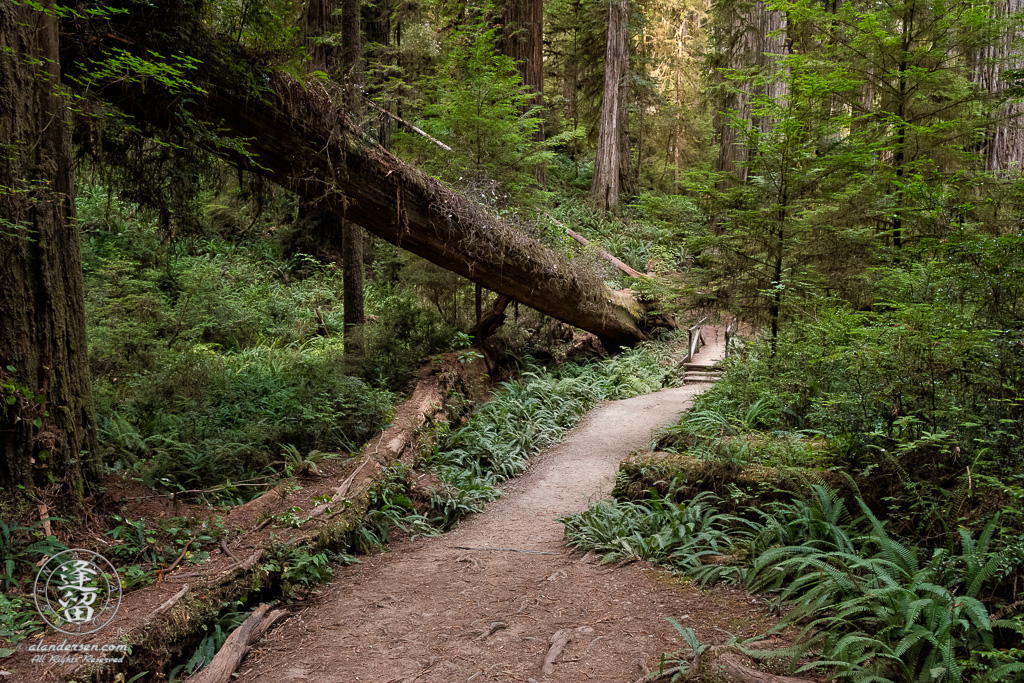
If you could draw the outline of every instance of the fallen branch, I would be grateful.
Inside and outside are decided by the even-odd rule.
[[[449,146],[433,137],[418,127],[373,102],[372,100],[366,99],[364,101],[374,108],[399,122],[399,123],[426,138],[438,146],[447,151],[451,152],[454,150]]]
[[[711,665],[711,670],[723,673],[728,678],[725,680],[732,680],[738,683],[812,683],[809,679],[775,675],[758,670],[747,665],[751,660],[736,652],[724,652],[719,654]]]
[[[492,624],[486,629],[481,629],[481,634],[473,640],[478,641],[485,640],[499,630],[507,628],[507,623],[498,621],[490,623]]]
[[[595,247],[603,258],[613,265],[622,272],[631,277],[642,277],[643,274],[629,266],[608,252],[601,248]],[[564,229],[570,237],[582,245],[587,246],[591,243],[584,237],[545,212],[545,216],[552,221],[558,226]]]
[[[235,556],[227,546],[225,539],[221,539],[220,543],[220,547],[224,555],[230,557],[236,564],[241,562],[237,556]]]
[[[154,610],[146,619],[147,622],[151,621],[161,614],[165,612],[171,608],[186,594],[189,589],[189,585],[185,584],[179,591]]]
[[[287,613],[283,610],[278,610],[268,613],[269,605],[263,603],[248,617],[244,623],[229,635],[222,647],[208,666],[186,679],[186,683],[226,683],[231,680],[235,671],[247,653],[251,645],[257,640],[279,619]]]
[[[157,571],[157,580],[158,584],[162,580],[164,575],[172,572],[182,560],[185,556],[194,539],[190,539],[183,548],[181,552],[171,565],[164,569]]]
[[[554,663],[562,653],[564,649],[572,639],[572,629],[563,629],[558,631],[553,635],[551,640],[552,644],[547,653],[542,669],[543,675],[551,675],[554,671]]]

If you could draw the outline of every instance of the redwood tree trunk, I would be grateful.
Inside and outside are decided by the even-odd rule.
[[[365,321],[364,298],[364,230],[350,220],[341,219],[343,262],[343,326],[344,362],[346,373],[355,374],[362,368],[364,357],[364,325]],[[341,64],[347,83],[347,98],[349,109],[357,115],[362,112],[361,90],[363,79],[363,70],[360,0],[342,0],[342,39],[343,45]]]
[[[216,126],[219,136],[234,135],[247,152],[244,156],[233,146],[207,142],[214,152],[297,193],[354,222],[390,242],[500,294],[504,294],[549,315],[597,334],[612,349],[650,338],[646,330],[656,324],[672,324],[665,319],[646,317],[642,306],[629,293],[611,291],[598,275],[551,251],[541,243],[378,146],[369,143],[353,121],[313,83],[305,86],[286,74],[266,71],[224,38],[211,35],[196,17],[190,25],[180,17],[190,5],[168,0],[110,18],[75,21],[74,42],[64,41],[61,63],[72,66],[99,59],[106,45],[114,43],[141,55],[183,52],[197,59],[197,69],[188,76],[206,92],[172,93],[155,83],[116,79],[94,85],[91,91],[158,131],[181,124],[181,115]],[[165,26],[172,21],[177,25],[172,37]]]
[[[336,65],[345,84],[346,102],[351,112],[358,112],[361,108],[361,89],[363,74],[362,47],[360,28],[361,13],[359,0],[344,0],[340,3],[341,15],[340,27],[336,13],[340,5],[337,0],[314,0],[307,3],[304,26],[312,58],[311,63],[312,69],[330,72]],[[354,375],[361,369],[364,356],[364,235],[362,229],[315,202],[302,204],[300,213],[305,215],[304,225],[306,230],[315,225],[329,241],[340,245],[343,279],[343,315],[344,371]],[[340,50],[327,51],[322,46],[321,36],[337,28],[341,30],[342,46]]]
[[[543,68],[543,0],[505,0],[504,12],[503,52],[514,60],[525,87],[536,94],[531,105],[542,106],[544,81]],[[546,181],[546,171],[543,165],[538,165],[536,175],[538,181],[542,186]],[[543,121],[537,131],[535,140],[543,142],[545,135]]]
[[[0,140],[5,146],[0,158],[0,294],[0,462],[0,490],[9,498],[20,484],[27,492],[56,483],[71,506],[80,503],[90,480],[98,474],[95,431],[86,339],[82,269],[77,232],[73,224],[74,208],[70,134],[66,122],[67,103],[58,93],[60,75],[58,26],[52,12],[32,11],[23,4],[0,2]]]
[[[591,193],[595,205],[606,211],[612,210],[618,203],[620,188],[620,170],[623,164],[623,151],[622,139],[626,124],[626,105],[628,86],[625,79],[629,64],[628,2],[624,0],[611,0],[609,4],[609,14],[605,63],[605,76],[598,142]]]

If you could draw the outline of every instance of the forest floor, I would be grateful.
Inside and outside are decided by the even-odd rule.
[[[647,670],[657,670],[662,653],[681,650],[682,641],[666,617],[693,628],[703,644],[723,642],[729,633],[741,636],[764,632],[772,623],[763,602],[742,592],[729,590],[701,591],[644,562],[615,568],[565,548],[560,516],[584,509],[590,502],[609,495],[620,460],[648,444],[653,430],[672,422],[707,385],[691,384],[596,407],[560,444],[537,456],[526,474],[506,485],[504,496],[445,535],[395,543],[384,553],[364,558],[361,564],[338,570],[333,583],[258,644],[241,667],[238,680],[399,683],[469,681],[635,681]],[[541,671],[555,634],[572,636],[548,676]],[[720,334],[694,360],[708,362],[724,352]]]

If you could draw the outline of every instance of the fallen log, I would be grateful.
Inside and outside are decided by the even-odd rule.
[[[268,613],[269,605],[262,604],[234,631],[230,634],[211,662],[204,668],[186,679],[186,683],[228,683],[251,646],[255,642],[278,620],[287,613],[283,610],[277,610]]]
[[[609,289],[598,274],[560,256],[514,225],[492,215],[477,204],[370,141],[333,100],[326,84],[311,76],[305,84],[286,74],[267,70],[229,38],[214,35],[201,21],[201,3],[170,2],[133,4],[130,12],[98,19],[75,17],[61,39],[61,63],[70,86],[88,83],[91,91],[154,130],[195,130],[197,122],[206,125],[207,135],[194,136],[213,152],[292,191],[304,199],[446,269],[558,319],[596,334],[611,349],[648,339],[651,325],[666,324],[663,318],[646,319],[644,307],[631,295]],[[87,66],[107,61],[112,46],[148,63],[156,55],[187,55],[189,66],[168,86],[154,79],[117,76],[98,80]]]
[[[268,543],[287,543],[313,553],[344,543],[348,533],[360,525],[370,503],[370,492],[395,463],[412,464],[423,437],[423,427],[444,409],[450,393],[457,390],[462,397],[480,398],[473,377],[483,375],[481,364],[462,363],[454,352],[438,367],[433,363],[422,368],[414,395],[398,407],[390,425],[362,449],[355,469],[350,461],[338,462],[338,479],[321,476],[304,489],[302,500],[293,492],[285,497],[286,486],[278,486],[259,499],[233,509],[224,519],[225,528],[244,530],[238,535],[224,541],[219,552],[203,564],[185,569],[177,568],[167,574],[162,582],[128,592],[123,596],[115,628],[83,636],[83,643],[103,644],[113,637],[132,646],[130,665],[137,669],[163,670],[179,645],[219,615],[222,604],[242,600],[266,584],[266,570],[259,562]],[[124,662],[99,664],[55,662],[39,667],[31,661],[33,653],[24,649],[4,661],[7,668],[31,671],[32,680],[44,683],[72,680],[108,680],[116,673],[126,673]],[[292,512],[298,506],[305,521],[300,528],[255,529],[257,521],[287,511]],[[317,505],[319,494],[339,494],[340,505]]]

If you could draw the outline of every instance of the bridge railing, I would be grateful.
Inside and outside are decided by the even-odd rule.
[[[728,356],[733,350],[734,345],[730,343],[736,338],[738,333],[739,321],[738,317],[734,317],[731,322],[727,325],[725,333],[725,355]]]
[[[691,362],[696,354],[705,343],[705,324],[707,319],[706,317],[688,329],[688,354],[683,362],[687,363]]]

